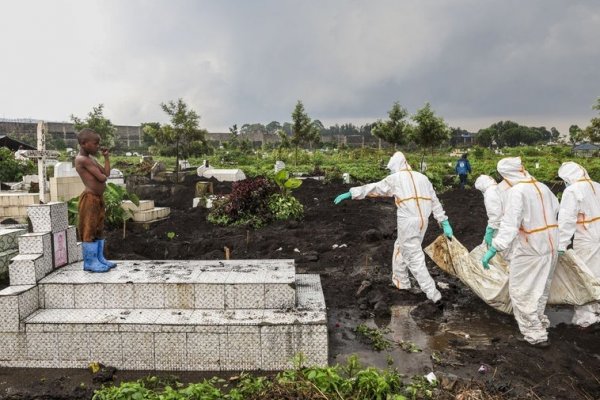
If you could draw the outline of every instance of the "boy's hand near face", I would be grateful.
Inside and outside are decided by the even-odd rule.
[[[104,157],[104,158],[108,158],[110,154],[110,150],[108,148],[104,147],[102,149],[101,147],[101,152]]]

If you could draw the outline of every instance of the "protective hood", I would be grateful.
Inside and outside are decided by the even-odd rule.
[[[505,180],[507,180],[511,185],[520,181],[526,180],[530,180],[532,178],[529,174],[524,168],[520,157],[509,157],[500,160],[497,165],[497,170]]]
[[[393,173],[397,172],[404,169],[408,169],[410,170],[411,168],[407,162],[405,157],[403,153],[401,152],[396,152],[390,159],[387,165],[387,168]]]
[[[583,178],[585,179],[589,179],[586,169],[574,162],[569,161],[562,164],[558,171],[558,176],[562,179],[568,184],[570,185],[579,180]]]
[[[496,182],[494,179],[487,175],[480,175],[476,180],[474,186],[475,184],[475,188],[479,190],[483,193],[490,187],[498,184]]]

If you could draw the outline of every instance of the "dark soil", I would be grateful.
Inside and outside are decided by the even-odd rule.
[[[301,221],[277,222],[256,230],[243,227],[219,227],[206,222],[207,210],[201,208],[191,209],[195,178],[182,185],[162,185],[153,197],[148,181],[141,191],[145,199],[154,198],[157,206],[172,206],[170,219],[148,226],[131,226],[124,241],[121,230],[109,231],[107,237],[107,257],[117,259],[223,259],[225,246],[230,249],[232,259],[294,258],[299,273],[317,273],[321,275],[330,321],[330,362],[337,362],[336,356],[349,339],[363,352],[369,351],[352,332],[355,326],[376,316],[386,319],[391,307],[405,305],[415,306],[411,314],[418,323],[440,327],[453,317],[476,325],[483,316],[507,327],[503,332],[494,333],[490,344],[483,346],[468,346],[464,340],[450,340],[442,354],[452,354],[452,362],[438,362],[435,366],[436,373],[448,373],[484,382],[489,391],[503,394],[507,397],[557,399],[600,399],[600,331],[583,331],[571,325],[560,324],[550,329],[551,348],[537,349],[517,340],[518,329],[513,317],[499,313],[481,301],[459,281],[441,271],[428,258],[428,266],[434,279],[448,284],[448,289],[442,290],[442,308],[432,305],[419,291],[400,291],[391,285],[391,260],[396,231],[395,207],[390,199],[371,199],[333,204],[335,196],[348,190],[350,186],[337,183],[326,184],[309,179],[294,193],[305,207],[305,218]],[[482,195],[477,190],[451,190],[439,195],[458,239],[470,250],[481,242],[487,224]],[[0,369],[0,394],[8,387],[21,387],[17,382],[38,381],[45,374],[51,374],[58,381],[68,379],[72,386],[66,385],[64,398],[76,398],[74,390],[83,391],[78,382],[87,379],[86,388],[94,387],[87,371],[73,370],[64,371]],[[431,243],[442,231],[432,218],[423,245]],[[136,372],[117,372],[116,379],[128,379],[140,377]],[[215,193],[226,193],[231,189],[229,185],[215,182]],[[484,375],[477,372],[483,363],[490,369]],[[385,359],[385,354],[372,351],[374,357]],[[167,238],[170,232],[176,233],[173,239]],[[394,365],[402,372],[402,365]]]

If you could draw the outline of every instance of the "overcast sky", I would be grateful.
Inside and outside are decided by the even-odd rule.
[[[225,131],[233,124],[292,120],[290,116],[297,100],[302,100],[310,117],[329,124],[351,122],[360,124],[387,117],[387,112],[395,100],[413,113],[427,102],[450,124],[475,131],[505,118],[527,125],[556,127],[564,133],[572,123],[585,127],[596,113],[590,107],[600,95],[600,0],[437,0],[390,1],[232,0],[197,1],[171,0],[62,0],[3,0],[0,4],[0,118],[27,118],[66,121],[72,113],[82,118],[97,104],[104,103],[106,116],[115,124],[136,124],[151,121],[167,122],[159,103],[182,98],[201,115],[201,126],[211,131]]]

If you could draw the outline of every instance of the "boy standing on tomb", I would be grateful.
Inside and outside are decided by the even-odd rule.
[[[100,143],[100,137],[93,129],[85,128],[77,134],[80,150],[75,159],[75,167],[86,188],[79,197],[79,224],[78,229],[82,242],[84,265],[84,270],[91,272],[106,272],[117,265],[105,259],[103,254],[105,241],[102,240],[105,214],[105,208],[103,196],[110,171],[109,151],[105,148],[101,149],[104,160],[104,168],[91,156],[98,154]]]

